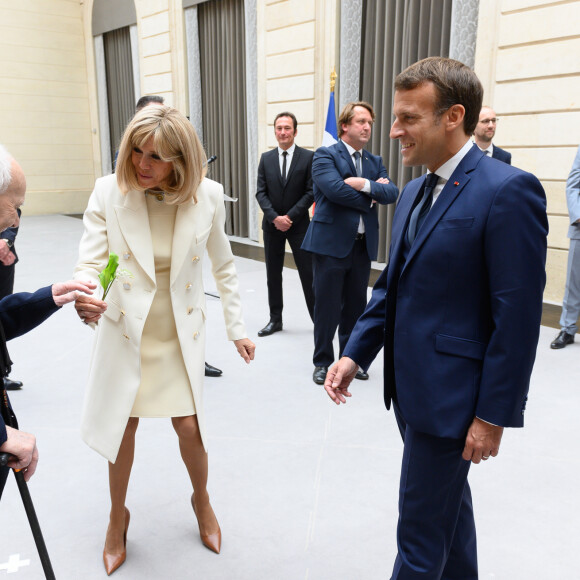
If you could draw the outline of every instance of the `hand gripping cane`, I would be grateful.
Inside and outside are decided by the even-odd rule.
[[[40,558],[46,579],[49,580],[56,580],[34,507],[27,484],[21,471],[14,469],[14,473],[30,526]],[[3,418],[8,426],[13,427],[13,421],[8,402],[6,391],[2,387],[2,400],[1,409]],[[5,466],[12,456],[8,453],[0,453],[0,465]]]

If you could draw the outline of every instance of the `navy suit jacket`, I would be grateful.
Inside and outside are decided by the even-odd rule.
[[[291,231],[306,230],[309,223],[309,215],[308,211],[313,202],[312,179],[311,172],[313,152],[296,145],[288,172],[286,182],[282,182],[280,170],[278,148],[272,150],[262,154],[258,169],[257,187],[256,198],[264,214],[262,225],[263,230],[278,231],[273,222],[276,217],[286,215],[293,221]]]
[[[344,142],[340,141],[329,147],[320,147],[314,154],[312,169],[314,188],[315,211],[301,249],[320,254],[340,258],[347,256],[353,248],[361,214],[365,227],[367,252],[370,260],[376,260],[378,247],[378,227],[377,204],[370,204],[373,199],[379,204],[393,203],[397,199],[398,189],[392,182],[387,184],[375,183],[379,177],[389,178],[380,156],[373,155],[366,150],[362,150],[362,170],[364,178],[369,179],[371,187],[370,196],[355,189],[344,183],[344,179],[356,176],[356,170]]]
[[[493,424],[508,427],[523,426],[523,415],[539,333],[545,277],[546,239],[548,228],[544,190],[533,175],[487,157],[474,145],[451,176],[421,227],[405,261],[402,256],[404,240],[410,214],[425,178],[414,179],[404,189],[394,215],[389,263],[374,287],[371,300],[355,327],[343,353],[366,370],[384,345],[385,401],[388,409],[394,396],[404,418],[413,429],[441,437],[462,438],[475,416]]]
[[[13,339],[26,333],[40,324],[60,308],[55,303],[52,294],[52,285],[38,290],[34,294],[26,293],[15,293],[0,300],[0,320],[6,340]],[[0,446],[7,440],[4,420],[0,414]]]
[[[512,154],[507,151],[494,145],[493,144],[492,157],[510,165],[511,165],[511,160]]]

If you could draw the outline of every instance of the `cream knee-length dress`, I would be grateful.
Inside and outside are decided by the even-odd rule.
[[[146,200],[153,246],[157,289],[143,331],[141,346],[141,382],[131,413],[131,417],[165,417],[188,416],[196,413],[195,404],[178,337],[170,294],[170,271],[172,244],[177,206],[167,204],[162,198],[158,199],[156,195],[147,195]]]

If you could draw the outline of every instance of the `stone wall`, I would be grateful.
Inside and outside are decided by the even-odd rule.
[[[545,295],[546,301],[561,302],[564,289],[567,254],[569,242],[566,236],[568,221],[565,193],[565,184],[580,138],[580,1],[561,2],[554,0],[485,0],[480,6],[475,69],[484,83],[486,104],[493,106],[500,119],[495,141],[499,146],[507,148],[513,155],[512,164],[537,175],[546,190],[550,225],[548,259],[548,279]]]

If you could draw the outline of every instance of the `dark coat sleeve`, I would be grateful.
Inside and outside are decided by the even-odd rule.
[[[0,239],[7,239],[14,243],[18,232],[18,227],[10,227],[12,228],[8,228],[1,233],[0,234]]]
[[[28,332],[43,322],[51,315],[60,308],[55,304],[52,294],[52,285],[38,290],[33,293],[16,293],[6,297],[0,301],[0,322],[2,323],[7,341],[18,337]]]
[[[371,208],[368,195],[353,188],[344,182],[345,178],[353,176],[344,174],[339,170],[340,156],[336,148],[328,147],[320,147],[314,154],[312,169],[313,180],[317,187],[328,200],[339,205],[355,209],[360,212],[365,213],[369,212]],[[387,184],[376,183],[376,179],[381,177],[389,179],[387,172],[379,157],[368,155],[369,160],[374,164],[373,178],[368,178],[365,172],[363,176],[371,181],[371,193],[370,197],[380,204],[387,204],[396,201],[398,194],[398,188],[391,182]]]
[[[265,170],[264,159],[265,154],[262,154],[259,164],[258,170],[256,198],[268,222],[273,223],[273,222],[279,214],[274,209],[270,198],[268,194],[268,189]]]
[[[0,300],[0,319],[7,341],[26,333],[39,325],[60,308],[55,303],[52,294],[52,286],[48,286],[33,293],[15,293]],[[7,437],[4,420],[0,416],[0,446],[4,443]]]

